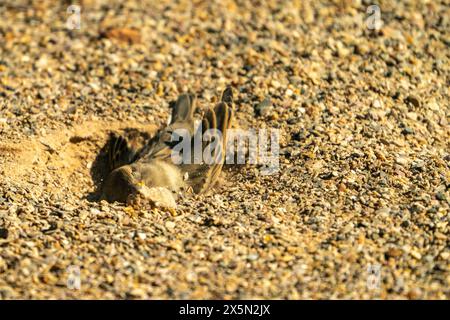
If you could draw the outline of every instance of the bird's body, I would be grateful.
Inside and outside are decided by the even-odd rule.
[[[141,193],[142,188],[154,188],[163,187],[176,194],[182,190],[191,189],[198,194],[204,192],[213,186],[221,171],[225,157],[226,131],[230,126],[233,113],[232,104],[232,93],[231,88],[227,88],[222,95],[222,99],[214,109],[209,109],[204,115],[201,128],[197,131],[194,125],[195,97],[191,94],[182,94],[173,107],[171,123],[162,129],[139,150],[131,147],[126,139],[121,136],[113,136],[110,142],[108,159],[111,172],[107,177],[104,184],[102,198],[111,201],[128,202],[137,195]],[[191,137],[188,145],[193,146],[195,133],[203,134],[210,129],[218,131],[222,140],[212,154],[216,162],[209,164],[204,162],[196,163],[178,163],[175,159],[173,150],[178,141],[173,141],[173,134],[182,130]],[[211,141],[202,141],[202,151],[210,145]]]

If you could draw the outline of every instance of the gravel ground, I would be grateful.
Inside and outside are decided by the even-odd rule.
[[[369,1],[243,1],[239,0],[193,1],[81,1],[81,29],[68,30],[66,23],[70,1],[40,1],[2,0],[0,8],[0,298],[66,299],[77,298],[151,298],[282,299],[316,298],[450,299],[450,253],[449,242],[450,170],[449,85],[450,7],[446,1],[379,1],[383,25],[378,31],[367,27]],[[236,92],[236,128],[276,128],[280,130],[280,172],[264,177],[257,165],[227,166],[217,189],[207,195],[182,197],[176,210],[127,207],[95,200],[102,171],[96,164],[109,132],[130,128],[152,132],[167,121],[170,101],[189,89],[198,94],[200,107],[211,106],[223,88],[230,83]],[[71,282],[79,269],[81,286]]]

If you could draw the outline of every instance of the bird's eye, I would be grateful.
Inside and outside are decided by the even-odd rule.
[[[132,175],[132,179],[133,178],[136,180],[140,180],[141,175],[139,171],[137,170],[133,170],[131,174]]]

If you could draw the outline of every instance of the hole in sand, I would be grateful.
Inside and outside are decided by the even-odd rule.
[[[2,183],[6,182],[10,185],[23,187],[33,195],[38,197],[45,192],[51,194],[54,198],[62,200],[69,196],[93,200],[97,200],[102,181],[106,173],[106,159],[105,154],[108,137],[111,132],[139,134],[145,139],[154,134],[157,129],[155,125],[146,125],[131,121],[118,122],[90,121],[65,130],[57,131],[31,139],[26,139],[19,141],[6,141],[0,142],[0,175],[2,179]]]

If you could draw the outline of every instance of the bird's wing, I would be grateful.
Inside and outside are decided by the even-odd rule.
[[[108,143],[107,160],[107,164],[109,171],[113,171],[115,169],[133,162],[138,158],[139,150],[143,147],[140,145],[139,136],[128,136],[120,135],[115,133],[111,133],[109,137]]]
[[[186,93],[179,96],[176,102],[171,105],[172,109],[171,121],[170,124],[158,132],[156,136],[152,138],[144,148],[140,152],[138,158],[143,159],[140,161],[147,161],[150,159],[167,159],[171,157],[172,149],[179,141],[173,141],[172,137],[174,131],[181,129],[187,130],[190,135],[193,136],[194,130],[194,120],[193,116],[196,109],[196,99],[194,94],[190,93]]]
[[[155,159],[172,161],[171,157],[173,156],[172,149],[181,142],[172,139],[174,131],[181,129],[187,130],[191,138],[190,144],[191,150],[191,164],[180,164],[181,170],[188,174],[188,183],[196,193],[203,193],[214,185],[221,172],[225,159],[226,141],[227,131],[230,127],[233,116],[233,102],[232,89],[228,86],[222,94],[221,100],[214,109],[208,109],[204,115],[200,126],[195,132],[193,115],[195,111],[195,97],[191,94],[187,94],[181,95],[173,106],[172,115],[172,119],[169,125],[163,129],[159,131],[157,135],[150,140],[140,153],[138,162],[147,162]],[[194,141],[195,138],[202,139],[202,156],[206,149],[211,156],[210,162],[206,162],[202,158],[200,162],[195,162]],[[210,139],[203,139],[204,135],[208,136],[208,132]],[[215,132],[221,133],[216,138]]]
[[[184,123],[189,122],[193,120],[193,116],[196,109],[196,98],[194,94],[190,93],[186,93],[179,96],[178,100],[172,105],[171,125],[178,123]]]
[[[223,93],[221,100],[214,109],[209,109],[204,116],[202,122],[202,136],[206,134],[208,136],[208,130],[213,129],[209,131],[214,136],[217,131],[221,134],[218,136],[212,137],[203,142],[202,150],[208,150],[207,154],[211,155],[211,162],[204,162],[200,164],[192,164],[183,166],[183,170],[188,173],[189,178],[188,182],[196,193],[203,193],[215,184],[224,164],[226,154],[227,130],[231,127],[231,123],[233,116],[233,104],[232,89],[228,86]],[[216,141],[213,143],[212,139],[216,139],[221,137],[221,141]]]

